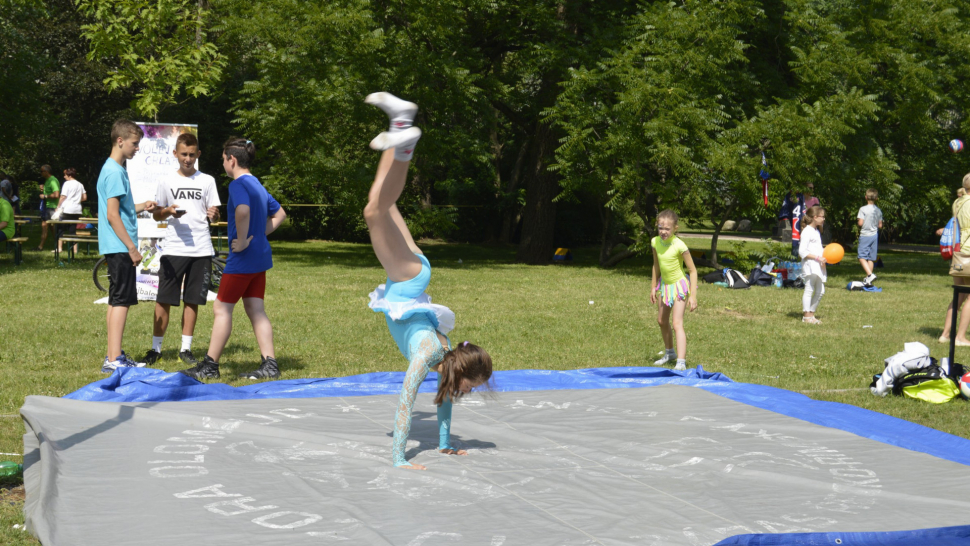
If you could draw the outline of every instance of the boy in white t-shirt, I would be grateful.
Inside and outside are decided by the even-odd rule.
[[[213,250],[209,228],[209,221],[218,219],[220,202],[214,178],[197,170],[195,166],[200,153],[198,141],[194,135],[187,133],[178,136],[174,152],[179,165],[179,171],[160,181],[157,190],[157,205],[152,217],[158,222],[167,221],[168,226],[162,245],[163,254],[159,269],[159,286],[156,299],[152,346],[142,361],[151,366],[160,360],[163,337],[168,325],[171,305],[178,306],[182,300],[185,304],[182,316],[182,344],[177,358],[182,362],[195,367],[198,361],[192,355],[191,346],[198,313],[198,305],[206,305],[210,279]]]
[[[860,208],[857,215],[858,226],[860,227],[859,237],[858,254],[859,261],[867,276],[863,280],[864,285],[870,286],[877,278],[873,271],[874,264],[878,254],[878,230],[883,228],[883,213],[875,204],[878,200],[878,193],[876,189],[871,188],[866,191],[867,205]]]

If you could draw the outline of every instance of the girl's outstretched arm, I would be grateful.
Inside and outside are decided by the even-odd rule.
[[[424,466],[411,464],[406,460],[405,455],[407,440],[410,432],[413,407],[420,387],[429,372],[425,359],[417,354],[418,358],[412,358],[405,377],[396,414],[392,444],[392,461],[395,467],[424,470]]]
[[[688,250],[682,253],[684,263],[688,270],[690,279],[690,294],[688,300],[688,307],[691,312],[697,308],[697,294],[698,284],[696,267]]]

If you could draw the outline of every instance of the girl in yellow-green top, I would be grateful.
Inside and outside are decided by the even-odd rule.
[[[658,320],[666,350],[663,357],[653,363],[657,365],[665,365],[676,358],[676,370],[686,370],[686,336],[683,325],[684,313],[686,306],[693,312],[697,307],[697,272],[686,244],[676,236],[678,217],[674,211],[667,209],[658,214],[658,236],[653,238],[651,242],[653,257],[651,303],[658,305]],[[689,273],[689,284],[684,272],[685,265]],[[676,352],[674,348],[674,336],[676,336]]]

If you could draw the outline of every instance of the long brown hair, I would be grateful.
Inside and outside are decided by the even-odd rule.
[[[437,394],[434,401],[438,406],[447,401],[456,401],[465,394],[460,390],[463,378],[474,384],[487,384],[492,374],[492,363],[490,355],[482,348],[466,341],[446,353],[439,367],[440,380]]]
[[[820,214],[825,214],[825,209],[818,205],[814,205],[816,206],[811,207],[805,211],[804,215],[807,221],[808,226],[813,223],[815,218]]]

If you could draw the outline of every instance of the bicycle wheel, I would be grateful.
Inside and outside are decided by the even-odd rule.
[[[109,277],[107,261],[105,257],[101,257],[96,263],[93,269],[92,276],[93,274],[93,281],[97,289],[103,292],[107,292],[107,288],[109,284]]]
[[[211,261],[210,286],[210,290],[217,291],[220,284],[222,275],[225,267],[225,260],[215,257]]]

